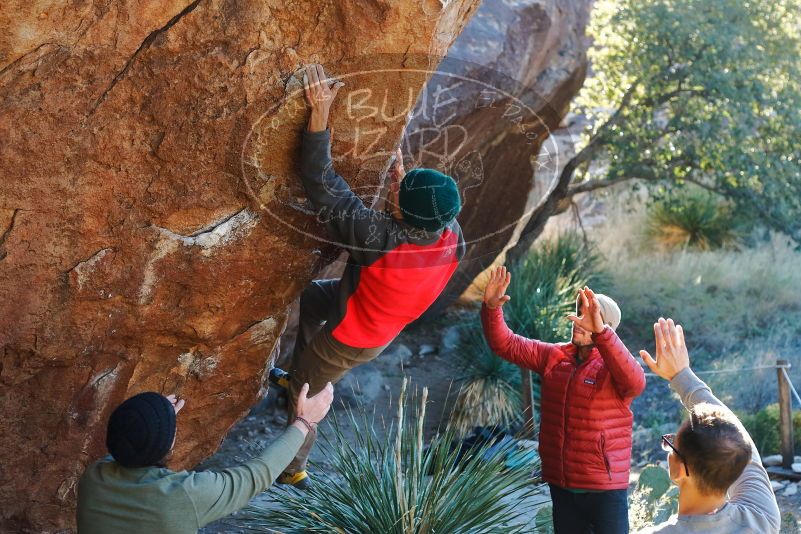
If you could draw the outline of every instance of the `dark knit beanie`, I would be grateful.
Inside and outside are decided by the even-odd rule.
[[[115,409],[108,421],[106,445],[110,453],[119,464],[128,467],[141,467],[155,465],[167,455],[172,446],[176,430],[176,416],[174,408],[167,398],[155,392],[144,392],[128,399]]]
[[[443,229],[458,215],[461,209],[461,200],[457,185],[451,177],[432,169],[423,168],[412,170],[407,173],[400,185],[399,196],[399,206],[403,215],[404,221],[414,227],[433,232]]]

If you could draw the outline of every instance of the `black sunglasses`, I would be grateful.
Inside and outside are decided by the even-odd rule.
[[[675,434],[666,434],[661,436],[661,448],[666,452],[672,452],[676,454],[681,460],[685,468],[685,472],[688,477],[689,475],[689,470],[686,461],[676,448],[673,443],[675,440]]]

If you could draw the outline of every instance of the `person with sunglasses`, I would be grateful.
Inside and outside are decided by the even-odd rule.
[[[662,436],[662,446],[668,453],[668,465],[671,478],[679,489],[678,513],[662,524],[643,530],[640,534],[703,533],[707,534],[748,533],[770,534],[780,532],[780,512],[767,473],[762,465],[760,456],[752,440],[738,419],[691,370],[682,327],[670,319],[661,318],[654,325],[656,344],[656,358],[646,351],[640,351],[641,357],[655,374],[670,382],[670,388],[679,395],[689,414],[676,433]]]

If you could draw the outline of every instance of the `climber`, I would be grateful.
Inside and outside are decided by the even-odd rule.
[[[621,311],[614,301],[585,287],[577,295],[576,314],[567,316],[572,323],[572,343],[552,344],[515,335],[505,324],[502,306],[511,299],[505,293],[511,281],[511,274],[503,267],[497,267],[491,273],[484,295],[481,317],[485,335],[492,350],[506,360],[541,375],[541,416],[539,437],[543,479],[548,482],[553,503],[553,523],[556,534],[616,534],[629,532],[627,490],[629,483],[633,417],[630,407],[632,400],[645,389],[645,377],[642,368],[622,343],[615,331],[621,320]]]
[[[404,327],[419,317],[436,299],[449,281],[464,253],[464,240],[456,218],[461,208],[460,194],[452,178],[436,170],[421,168],[405,172],[399,150],[390,171],[390,186],[385,212],[368,209],[333,169],[328,126],[329,111],[335,96],[344,83],[327,78],[321,65],[308,65],[304,76],[305,96],[311,112],[306,130],[302,132],[300,171],[303,186],[320,220],[324,221],[328,238],[350,254],[340,280],[315,280],[301,295],[298,333],[290,366],[290,400],[306,381],[312,394],[329,382],[336,383],[352,368],[376,358]],[[316,436],[311,431],[298,455],[278,481],[303,489],[311,485],[306,469],[307,458]]]
[[[661,318],[654,326],[656,345],[656,360],[646,351],[640,351],[640,355],[653,373],[668,381],[671,389],[677,393],[690,416],[679,427],[677,433],[662,436],[662,447],[668,454],[668,466],[671,479],[678,487],[678,513],[662,524],[645,529],[641,534],[704,533],[712,534],[743,533],[777,534],[780,529],[780,511],[767,473],[763,466],[756,446],[738,419],[691,370],[683,329],[672,321]]]
[[[315,396],[307,398],[308,385],[304,384],[296,401],[296,416],[288,429],[255,458],[241,465],[218,471],[172,471],[164,465],[171,453],[176,438],[176,417],[186,403],[172,395],[166,397],[154,392],[141,393],[125,401],[113,411],[108,421],[106,443],[110,455],[88,466],[78,484],[77,526],[81,534],[127,533],[170,534],[196,533],[198,529],[243,507],[255,496],[269,488],[299,449],[305,437],[327,414],[333,399],[333,386],[329,383]]]

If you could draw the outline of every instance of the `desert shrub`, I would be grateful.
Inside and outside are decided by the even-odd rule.
[[[549,342],[564,341],[570,333],[571,324],[565,317],[574,310],[578,290],[586,285],[594,286],[606,280],[600,268],[601,257],[593,246],[584,242],[579,234],[570,231],[535,246],[519,265],[511,266],[513,279],[508,291],[511,300],[505,305],[507,322],[512,330],[521,335]]]
[[[738,415],[743,425],[751,436],[761,455],[775,454],[780,451],[781,440],[779,423],[780,417],[778,404],[774,403],[769,405],[754,413]],[[793,435],[794,447],[795,451],[801,451],[801,411],[793,411]]]
[[[659,249],[691,248],[701,250],[712,250],[726,247],[733,248],[740,242],[741,232],[737,229],[738,224],[729,205],[713,198],[711,195],[695,193],[676,194],[652,204],[649,209],[647,223],[645,229],[646,237]]]
[[[521,415],[520,388],[520,374],[517,367],[494,354],[488,346],[479,320],[475,319],[463,325],[457,355],[462,373],[459,377],[461,384],[454,406],[450,422],[458,436],[467,435],[474,426],[491,426],[508,427]]]
[[[406,398],[406,384],[404,380],[398,406],[397,418],[383,439],[374,429],[375,422],[364,415],[360,423],[351,411],[351,422],[357,429],[355,441],[346,437],[334,418],[333,433],[323,443],[323,451],[332,468],[309,490],[302,494],[279,488],[280,508],[253,506],[246,511],[243,522],[250,529],[276,529],[282,532],[345,532],[403,534],[419,534],[441,532],[466,533],[470,532],[503,533],[521,532],[526,527],[522,517],[538,504],[537,496],[542,490],[530,480],[531,465],[508,466],[505,449],[488,456],[488,445],[473,448],[461,457],[451,430],[435,436],[427,447],[424,443],[423,430],[427,393],[424,389],[414,418],[407,416],[411,405]]]

